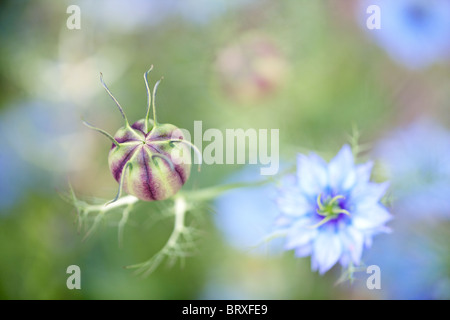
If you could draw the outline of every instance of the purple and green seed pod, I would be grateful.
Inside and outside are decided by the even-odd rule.
[[[155,99],[157,88],[161,80],[156,83],[153,90],[153,99],[151,95],[147,78],[148,73],[152,70],[153,66],[143,75],[147,89],[148,105],[146,117],[136,122],[130,126],[123,110],[104,82],[101,75],[101,83],[118,107],[125,121],[125,125],[119,129],[113,137],[108,133],[85,122],[87,126],[107,136],[113,142],[109,153],[108,160],[110,170],[113,176],[119,184],[119,190],[116,197],[111,202],[115,201],[120,197],[122,190],[144,201],[163,200],[168,198],[177,193],[188,179],[190,174],[191,164],[184,155],[190,154],[189,146],[198,152],[195,146],[183,136],[182,131],[172,124],[158,124],[156,117]],[[153,120],[149,119],[151,106],[153,106]]]

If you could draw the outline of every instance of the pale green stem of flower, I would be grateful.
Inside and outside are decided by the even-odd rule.
[[[359,155],[369,150],[370,150],[371,146],[368,144],[362,144],[360,143],[361,133],[358,128],[356,124],[352,124],[352,132],[348,136],[349,141],[354,159],[358,159]]]
[[[283,230],[279,230],[272,233],[266,236],[260,241],[255,245],[249,248],[249,251],[256,249],[265,244],[275,239],[285,237],[289,231],[286,229]]]
[[[254,187],[259,186],[271,181],[270,179],[249,183],[238,183],[211,187],[197,190],[180,192],[173,197],[174,205],[172,209],[175,217],[174,226],[172,233],[163,248],[148,260],[142,263],[129,266],[126,268],[137,268],[137,273],[147,277],[151,273],[166,259],[170,262],[179,259],[183,262],[183,259],[192,255],[192,251],[196,249],[194,241],[198,231],[192,227],[185,225],[185,218],[193,203],[207,201],[213,199],[222,194],[230,190],[243,187]],[[87,239],[98,227],[108,212],[123,207],[122,217],[118,225],[118,234],[119,248],[123,243],[123,238],[124,228],[127,222],[132,209],[139,200],[137,197],[130,195],[119,197],[115,201],[104,204],[89,204],[76,198],[73,189],[69,183],[70,193],[64,197],[76,207],[78,215],[80,229],[87,221],[91,213],[96,215],[92,225],[84,236],[83,241]],[[262,240],[266,242],[274,238],[281,237],[286,235],[286,231],[282,231],[270,235]]]
[[[175,216],[174,228],[168,240],[162,249],[147,261],[126,267],[127,268],[137,268],[136,274],[141,274],[145,277],[152,273],[162,262],[166,258],[170,258],[173,256],[181,258],[188,256],[190,254],[185,251],[185,247],[180,242],[182,241],[181,237],[189,234],[190,230],[185,224],[185,217],[188,210],[188,205],[185,198],[181,196],[175,196],[174,210]]]
[[[357,272],[362,272],[366,270],[366,267],[362,264],[358,266],[354,266],[353,261],[350,261],[349,264],[345,270],[343,267],[341,275],[337,281],[335,282],[335,286],[340,284],[346,281],[349,281],[352,285],[355,280],[354,274]]]
[[[357,159],[360,152],[359,145],[360,133],[357,126],[353,122],[352,129],[352,133],[350,137],[350,143],[354,159]]]
[[[129,214],[131,211],[133,207],[133,204],[129,204],[123,211],[121,220],[120,221],[118,225],[118,240],[119,248],[122,248],[123,244],[123,240],[124,228],[128,220]]]
[[[127,211],[126,215],[132,208],[132,207],[139,199],[133,196],[127,196],[121,198],[107,206],[103,205],[90,205],[86,204],[79,207],[80,211],[83,215],[78,218],[85,220],[91,212],[97,212],[97,216],[95,217],[94,222],[83,238],[83,242],[95,231],[102,220],[104,216],[107,212],[119,207],[127,205],[128,206],[124,212]]]
[[[75,207],[77,211],[78,229],[80,232],[84,222],[85,225],[90,214],[94,213],[98,215],[94,219],[93,225],[88,230],[83,238],[83,241],[87,239],[95,230],[98,226],[107,212],[111,211],[120,207],[127,206],[122,215],[128,215],[132,208],[134,204],[140,200],[137,197],[130,195],[120,198],[116,201],[111,203],[107,206],[104,204],[92,205],[94,204],[89,204],[81,200],[77,199],[75,194],[71,185],[69,184],[70,191],[70,195],[67,197],[65,197],[67,201],[71,202]],[[127,218],[122,218],[123,223],[121,224],[124,225]]]
[[[260,180],[262,181],[258,181],[251,183],[235,183],[216,186],[209,187],[201,189],[189,191],[182,191],[182,193],[185,197],[191,201],[195,201],[198,202],[211,200],[230,190],[247,187],[255,187],[263,185],[269,182],[265,180]]]
[[[131,195],[127,195],[127,196],[122,197],[113,203],[112,203],[107,206],[103,204],[97,205],[87,205],[86,209],[90,212],[96,211],[100,211],[107,212],[119,207],[131,204],[134,204],[140,200],[136,197]]]

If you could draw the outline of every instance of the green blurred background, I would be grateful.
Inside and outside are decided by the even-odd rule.
[[[230,247],[214,223],[213,217],[217,212],[213,202],[194,208],[188,216],[202,233],[197,242],[198,254],[172,266],[163,265],[147,278],[137,277],[123,266],[143,261],[159,250],[169,236],[173,225],[173,218],[154,221],[171,202],[139,204],[133,211],[126,227],[123,247],[119,248],[117,238],[117,216],[109,217],[90,239],[83,242],[83,231],[77,232],[75,208],[62,200],[60,193],[68,192],[68,180],[79,197],[111,199],[118,188],[107,167],[107,156],[110,144],[105,138],[81,125],[81,117],[113,134],[123,124],[120,114],[100,84],[99,72],[132,121],[144,118],[147,96],[142,76],[152,63],[155,67],[150,76],[151,83],[164,76],[158,91],[158,120],[191,130],[194,120],[203,120],[203,128],[280,128],[280,158],[293,164],[297,152],[315,150],[328,159],[347,142],[354,126],[361,132],[361,143],[372,142],[390,128],[409,121],[422,113],[432,114],[448,124],[449,89],[448,68],[432,67],[422,72],[410,71],[395,64],[370,40],[358,21],[356,1],[274,1],[37,1],[3,1],[0,10],[0,103],[2,138],[1,164],[10,169],[3,170],[0,215],[0,299],[197,299],[222,297],[285,299],[379,298],[379,294],[347,284],[333,286],[340,273],[335,270],[321,277],[310,271],[309,259],[295,259],[291,252],[275,256],[254,256]],[[185,190],[220,184],[242,167],[230,165],[204,166],[201,173],[193,172]],[[80,266],[82,274],[81,290],[68,290],[66,268],[74,264]],[[66,8],[73,3],[81,8],[81,30],[68,30]]]

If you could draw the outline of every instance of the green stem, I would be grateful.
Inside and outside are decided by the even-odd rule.
[[[128,204],[128,206],[123,210],[122,217],[118,225],[118,238],[119,248],[122,248],[123,244],[123,237],[125,224],[126,224],[128,220],[129,214],[130,213],[132,208],[133,208],[133,204]]]
[[[188,208],[186,200],[183,196],[179,195],[175,197],[174,209],[175,213],[175,218],[174,227],[170,236],[163,248],[156,254],[146,261],[138,264],[128,266],[125,268],[130,269],[137,268],[136,274],[142,274],[144,278],[151,273],[160,265],[164,258],[169,257],[172,250],[177,247],[180,238],[182,234],[186,233],[185,218]]]
[[[263,185],[269,182],[269,180],[261,180],[263,181],[258,181],[250,183],[235,183],[217,186],[209,187],[201,189],[190,191],[183,191],[184,196],[188,199],[194,201],[205,201],[213,199],[228,191],[239,188],[250,187],[255,187]]]

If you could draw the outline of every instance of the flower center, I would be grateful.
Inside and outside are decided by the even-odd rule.
[[[339,200],[346,198],[342,195],[338,195],[333,197],[328,196],[323,201],[322,194],[319,194],[317,198],[317,207],[316,211],[318,215],[322,216],[324,218],[320,222],[311,227],[316,228],[326,223],[331,220],[336,219],[342,214],[351,215],[348,211],[342,208],[339,203]]]
[[[334,197],[327,197],[323,202],[321,198],[322,196],[320,193],[317,199],[317,200],[317,203],[318,207],[317,212],[318,214],[324,217],[329,217],[333,219],[338,217],[341,213],[349,214],[350,213],[346,210],[341,208],[339,201],[341,199],[345,199],[345,197],[341,195],[338,195]]]

